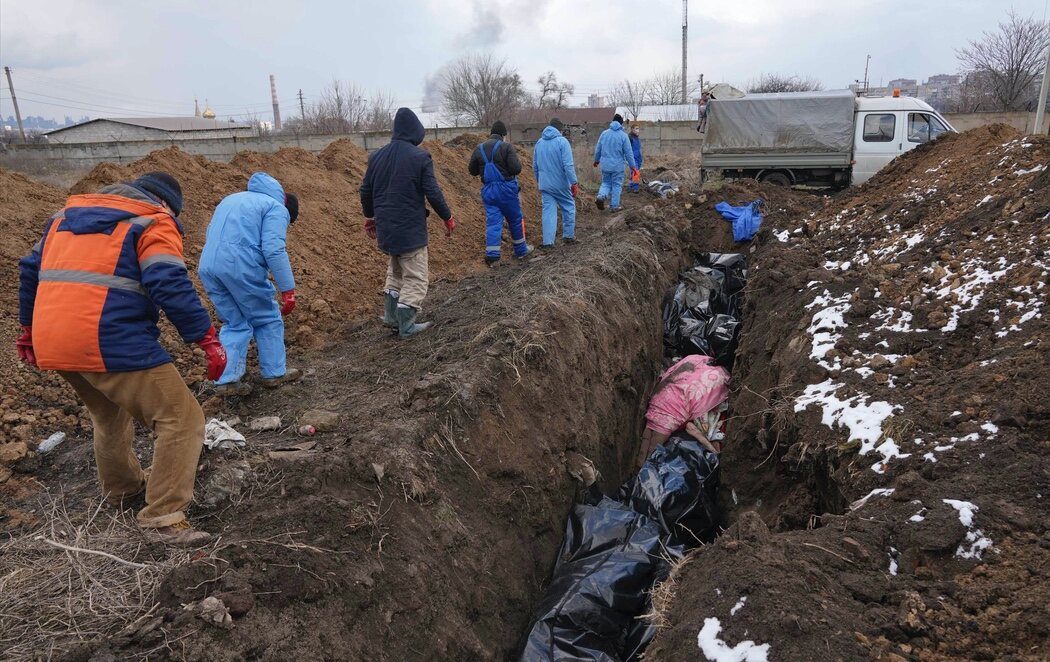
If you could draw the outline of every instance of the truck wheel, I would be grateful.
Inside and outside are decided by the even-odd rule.
[[[760,181],[778,186],[790,187],[792,184],[790,177],[786,173],[780,172],[772,172],[763,175],[760,180]]]

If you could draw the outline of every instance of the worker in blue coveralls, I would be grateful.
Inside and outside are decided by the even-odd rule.
[[[629,135],[632,151],[636,164],[636,170],[641,171],[643,162],[642,147],[639,132],[639,125],[633,124],[630,130]],[[640,189],[640,184],[633,175],[628,188],[633,192],[638,192]]]
[[[491,267],[499,262],[501,255],[501,245],[504,222],[509,226],[515,256],[522,260],[534,250],[526,241],[523,215],[520,203],[517,176],[523,169],[514,147],[505,141],[508,132],[504,123],[498,120],[493,124],[490,137],[473,151],[468,166],[469,175],[482,177],[481,197],[486,211],[486,239],[485,262]]]
[[[263,386],[273,388],[301,378],[301,370],[286,367],[283,316],[291,313],[296,303],[295,284],[286,247],[286,237],[289,226],[298,216],[298,199],[292,194],[286,194],[279,182],[268,174],[259,171],[249,178],[247,190],[229,195],[218,204],[209,225],[198,271],[203,286],[223,325],[218,336],[227,350],[228,361],[222,376],[216,381],[216,392],[226,395],[244,395],[250,392],[251,385],[241,380],[245,373],[249,342],[255,338]],[[282,301],[279,306],[268,275],[272,275]]]
[[[557,229],[558,209],[562,214],[562,237],[568,243],[575,243],[575,224],[576,210],[575,199],[578,193],[578,185],[571,145],[564,136],[565,125],[557,118],[552,118],[535,145],[533,155],[533,168],[542,200],[542,241],[541,248],[549,248],[554,246]]]
[[[623,117],[616,113],[608,129],[603,131],[598,140],[594,155],[594,167],[601,166],[602,182],[595,201],[599,210],[604,209],[606,200],[610,202],[612,212],[621,211],[620,201],[625,174],[624,169],[625,164],[630,168],[632,177],[636,174],[637,169],[629,139],[623,129]]]

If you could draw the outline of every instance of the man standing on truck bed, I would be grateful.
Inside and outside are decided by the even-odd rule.
[[[638,172],[630,142],[622,127],[623,117],[616,113],[608,128],[599,136],[594,155],[594,167],[601,166],[602,180],[595,202],[599,210],[604,209],[606,199],[610,201],[611,211],[615,212],[621,209],[620,202],[624,179],[624,164],[630,168],[632,177]]]
[[[428,237],[426,200],[445,223],[447,236],[452,237],[455,221],[436,179],[431,155],[419,146],[425,135],[425,128],[411,109],[403,107],[397,110],[393,123],[391,142],[369,156],[367,168],[360,190],[360,195],[365,222],[364,228],[367,235],[378,242],[379,249],[390,257],[384,293],[384,325],[398,329],[401,338],[409,337],[427,329],[431,323],[416,323],[416,318],[428,289]]]

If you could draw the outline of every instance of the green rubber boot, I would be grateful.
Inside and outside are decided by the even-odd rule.
[[[398,298],[389,292],[384,293],[384,314],[382,320],[384,326],[391,328],[398,328],[399,324],[397,314],[397,306]]]
[[[398,305],[396,310],[399,327],[399,334],[401,338],[405,338],[410,337],[424,331],[431,326],[432,322],[418,323],[415,322],[417,311],[411,307]]]

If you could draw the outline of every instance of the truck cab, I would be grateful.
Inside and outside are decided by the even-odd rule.
[[[864,182],[899,155],[954,129],[945,119],[926,103],[918,99],[907,97],[858,97],[857,103],[851,184],[857,185]]]

